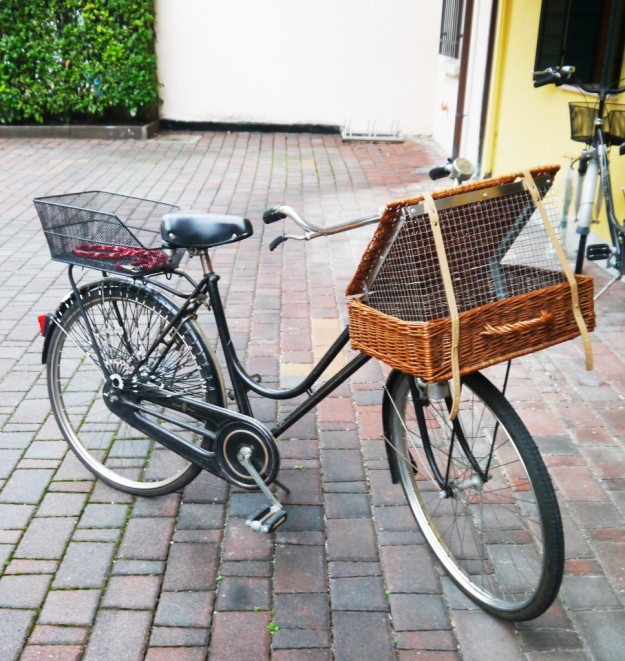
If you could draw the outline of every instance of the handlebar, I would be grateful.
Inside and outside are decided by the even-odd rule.
[[[265,224],[271,224],[280,220],[288,219],[293,222],[303,231],[299,234],[283,234],[273,239],[268,247],[271,252],[285,241],[290,239],[307,241],[322,236],[326,236],[362,227],[379,222],[381,215],[377,214],[324,227],[318,226],[304,219],[296,210],[286,205],[278,205],[268,208],[263,214],[263,220]],[[432,179],[437,179],[449,176],[458,183],[468,180],[475,172],[475,166],[466,158],[456,158],[431,169],[429,173]]]
[[[468,159],[460,157],[453,160],[449,158],[447,163],[435,167],[429,170],[429,175],[432,180],[436,180],[446,177],[450,177],[455,180],[458,184],[471,178],[475,172],[475,167]]]
[[[609,95],[617,95],[625,92],[625,86],[621,87],[612,88],[586,84],[576,75],[576,71],[574,66],[564,66],[560,67],[550,67],[541,71],[533,71],[532,74],[536,77],[534,81],[534,87],[536,88],[551,84],[558,86],[569,83],[578,87],[585,93],[596,95],[604,99]]]
[[[274,250],[282,243],[288,239],[301,240],[310,240],[322,236],[326,236],[354,229],[379,222],[380,218],[379,214],[374,215],[325,227],[318,226],[302,218],[298,212],[286,205],[278,205],[267,209],[263,215],[263,220],[266,224],[270,224],[279,220],[288,218],[293,222],[302,230],[302,234],[288,234],[284,233],[272,240],[269,247],[270,251]]]

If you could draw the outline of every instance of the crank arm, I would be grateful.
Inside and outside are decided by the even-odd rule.
[[[237,457],[239,461],[246,469],[260,490],[266,497],[269,502],[268,506],[264,506],[250,515],[246,520],[246,525],[256,532],[261,532],[268,533],[273,531],[285,521],[287,517],[286,511],[268,487],[251,462],[252,451],[249,447],[245,446],[240,449]]]

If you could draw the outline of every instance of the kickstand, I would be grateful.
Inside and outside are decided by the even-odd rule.
[[[620,281],[623,276],[620,272],[606,285],[595,295],[593,300],[596,300],[614,284],[619,281]]]

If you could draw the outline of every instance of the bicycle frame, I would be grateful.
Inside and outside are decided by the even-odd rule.
[[[603,120],[599,121],[605,104],[601,98],[599,109],[598,118],[591,148],[583,151],[580,159],[579,174],[581,193],[577,219],[578,223],[577,232],[580,236],[580,243],[575,268],[575,273],[581,273],[586,247],[586,242],[593,219],[593,208],[595,203],[597,180],[599,180],[603,195],[611,241],[617,252],[616,267],[622,272],[623,263],[622,236],[623,231],[616,218],[613,198],[607,151],[603,134]]]
[[[220,344],[223,348],[225,363],[231,380],[233,396],[240,414],[250,418],[254,417],[248,393],[252,391],[268,399],[279,400],[291,399],[308,392],[308,397],[286,416],[274,424],[270,429],[271,434],[277,437],[299,420],[368,361],[371,357],[359,353],[314,392],[311,387],[317,383],[327,368],[349,341],[349,329],[345,328],[326,352],[301,382],[292,388],[273,389],[262,386],[258,377],[248,374],[239,359],[232,340],[218,285],[220,276],[210,270],[197,284],[187,274],[177,270],[172,273],[185,278],[195,286],[193,292],[187,295],[154,279],[143,278],[139,280],[157,287],[186,300],[171,323],[162,331],[135,370],[137,373],[172,329],[181,325],[194,315],[207,298],[215,319]],[[191,415],[206,423],[203,412],[208,411],[206,403],[175,395],[166,397],[159,390],[149,391],[142,392],[142,397],[148,401],[154,401],[167,408],[176,409],[178,401],[184,400],[186,405],[194,403]],[[206,436],[206,429],[198,426],[197,432]]]

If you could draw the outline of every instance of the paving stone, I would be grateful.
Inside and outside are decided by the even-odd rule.
[[[266,612],[217,612],[214,617],[213,632],[208,657],[213,661],[264,661],[269,658],[270,634],[268,627],[270,622],[270,614]]]
[[[328,560],[357,561],[374,561],[378,559],[373,522],[369,519],[332,519],[327,521],[328,547]]]
[[[27,560],[14,558],[5,569],[5,574],[52,574],[56,572],[59,564],[59,560]]]
[[[288,594],[279,594],[275,595],[274,612],[274,618],[282,629],[294,628],[299,629],[330,629],[330,611],[327,593],[302,593]]]
[[[186,648],[180,647],[174,647],[170,648],[164,647],[150,647],[145,657],[145,661],[168,661],[173,658],[179,661],[204,661],[206,657],[204,649],[195,647]]]
[[[243,561],[241,562],[225,562],[220,565],[220,574],[223,576],[235,576],[258,577],[269,577],[273,576],[274,569],[272,561]]]
[[[183,503],[180,507],[178,518],[178,527],[181,529],[201,529],[222,528],[224,521],[224,507],[220,504],[215,505],[202,503]]]
[[[328,493],[325,495],[326,515],[329,518],[358,518],[371,516],[371,511],[368,496],[365,494],[343,493]]]
[[[7,660],[18,659],[28,632],[35,618],[36,611],[32,610],[0,609],[0,649],[2,654]]]
[[[102,602],[102,607],[117,609],[151,610],[155,608],[162,580],[157,576],[112,576],[108,582]]]
[[[390,661],[395,659],[394,645],[391,641],[391,634],[388,616],[383,613],[364,613],[336,612],[333,621],[335,639],[334,644],[336,661],[360,661],[367,658],[379,661]]]
[[[29,645],[25,647],[19,661],[78,661],[81,657],[83,650],[83,646],[67,645],[60,646],[56,645]]]
[[[15,470],[5,484],[0,494],[0,502],[23,504],[36,504],[40,501],[49,482],[52,477],[53,470]]]
[[[115,550],[115,545],[111,543],[72,542],[68,546],[66,553],[59,568],[53,583],[53,588],[99,588],[105,585],[108,575],[109,569]]]
[[[424,630],[443,630],[451,628],[450,617],[440,595],[402,594],[391,594],[389,598],[395,631]]]
[[[177,543],[171,546],[165,574],[163,588],[167,590],[203,590],[214,589],[219,555],[219,549],[216,545]],[[193,568],[194,572],[189,572],[189,567]]]
[[[276,631],[272,637],[272,647],[274,650],[279,649],[304,649],[308,650],[316,648],[328,648],[331,644],[331,635],[329,631],[323,631],[304,629],[280,629]]]
[[[52,517],[48,518],[34,518],[23,536],[21,541],[16,550],[15,556],[19,558],[48,559],[56,559],[61,558],[77,521],[74,517]]]
[[[101,590],[54,590],[49,592],[41,610],[38,621],[41,624],[81,626],[88,626],[92,624],[100,597]]]
[[[223,557],[225,561],[252,561],[270,559],[273,557],[272,541],[269,535],[260,536],[251,531],[242,519],[230,519],[227,524],[224,544]]]
[[[89,631],[88,628],[64,626],[38,625],[33,629],[29,642],[35,645],[83,645],[87,640]]]
[[[172,518],[159,517],[152,519],[141,519],[135,518],[129,520],[118,553],[119,557],[146,560],[162,560],[167,557],[171,535],[173,530],[174,522]]]
[[[326,590],[325,563],[325,555],[324,548],[320,546],[277,546],[276,551],[274,589],[276,593],[322,592]]]
[[[330,562],[328,565],[330,578],[357,577],[374,576],[378,576],[382,574],[382,568],[378,562]]]
[[[529,631],[523,631],[519,633],[519,638],[524,652],[549,651],[560,651],[561,654],[564,650],[574,651],[583,649],[583,643],[576,631],[540,629],[534,629]]]
[[[330,592],[332,603],[332,608],[337,611],[345,610],[350,611],[388,611],[389,608],[385,593],[384,584],[381,577],[361,577],[335,578],[330,580]]]
[[[11,474],[20,459],[22,454],[20,450],[14,450],[0,449],[0,479],[7,479]]]
[[[89,503],[86,506],[78,523],[78,528],[114,528],[123,526],[126,522],[128,511],[128,506],[124,504]]]
[[[271,595],[270,582],[268,578],[237,577],[225,576],[219,583],[216,606],[217,611],[250,611],[261,610],[265,611],[271,609]]]
[[[431,553],[423,546],[406,545],[408,546],[384,546],[381,551],[388,589],[393,593],[430,593],[434,594],[440,592],[440,585],[437,573],[434,568]],[[426,570],[431,567],[431,571]]]
[[[508,661],[522,661],[523,656],[516,642],[513,628],[510,624],[492,617],[480,611],[454,611],[454,618],[456,625],[456,632],[463,661],[500,661],[504,659]],[[479,631],[479,635],[475,634]]]
[[[51,579],[49,575],[5,575],[0,580],[0,608],[28,608],[35,609],[40,607],[46,595]]]
[[[274,648],[272,652],[272,657],[273,661],[332,661],[333,656],[331,649],[305,649],[301,650],[293,649],[278,650]]]
[[[597,661],[612,661],[620,657],[625,646],[625,610],[614,611],[596,610],[592,612],[578,613],[575,618],[589,651]]]
[[[0,521],[2,521],[2,528],[6,530],[15,529],[20,529],[25,528],[35,509],[34,506],[22,504],[0,504]]]
[[[152,617],[152,613],[145,611],[115,611],[101,610],[98,615],[83,658],[86,661],[101,661],[105,659],[122,659],[130,661],[139,661],[143,659],[148,640]]]
[[[611,588],[607,580],[602,576],[565,576],[561,590],[561,595],[565,599],[568,609],[579,610],[619,608],[620,602]]]
[[[163,574],[165,567],[165,561],[133,560],[118,559],[114,561],[112,568],[112,575],[140,575]]]
[[[206,627],[210,625],[213,609],[214,596],[212,592],[198,591],[186,591],[182,592],[162,592],[160,598],[154,621],[156,626],[191,627]]]
[[[299,506],[288,505],[286,510],[287,512],[287,520],[280,527],[280,532],[283,533],[290,531],[324,531],[324,526],[323,509],[319,506],[313,506],[309,505]]]
[[[37,516],[41,517],[56,516],[76,516],[80,515],[84,506],[87,496],[81,493],[47,493],[44,497],[37,511]]]
[[[151,647],[194,647],[207,648],[211,631],[207,628],[178,627],[164,626],[153,626],[149,643]]]

